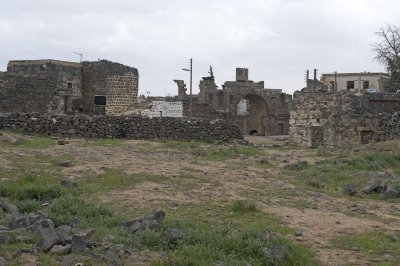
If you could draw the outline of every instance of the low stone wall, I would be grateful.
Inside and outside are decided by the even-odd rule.
[[[235,138],[243,139],[239,128],[225,121],[221,120],[210,121],[205,119],[187,120],[176,118],[165,117],[159,118],[148,118],[140,116],[98,116],[76,115],[54,115],[34,113],[27,114],[11,113],[0,114],[0,129],[14,129],[21,130],[25,133],[31,135],[65,136],[72,137],[99,138],[116,138],[139,139],[168,139],[183,140],[202,139],[227,140]]]
[[[343,146],[351,144],[355,144],[366,143],[370,141],[382,141],[400,138],[400,95],[392,94],[378,94],[357,96],[346,92],[328,92],[324,93],[320,92],[295,92],[290,115],[290,126],[289,133],[294,143],[304,146],[315,147],[319,145],[336,146]]]

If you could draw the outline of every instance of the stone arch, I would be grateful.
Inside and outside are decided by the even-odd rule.
[[[267,131],[267,124],[268,104],[266,100],[261,96],[252,92],[251,94],[247,94],[242,97],[235,105],[236,109],[236,115],[243,118],[243,134],[250,134],[254,135],[265,136]],[[246,107],[242,107],[245,102]]]

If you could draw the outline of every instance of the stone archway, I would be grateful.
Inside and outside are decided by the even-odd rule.
[[[267,105],[264,99],[260,96],[256,94],[248,94],[242,98],[239,102],[236,107],[236,113],[238,117],[243,117],[243,133],[246,134],[265,136],[266,134],[266,129]]]

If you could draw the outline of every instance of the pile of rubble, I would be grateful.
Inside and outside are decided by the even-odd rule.
[[[119,260],[128,261],[134,263],[135,259],[131,248],[120,245],[115,245],[108,242],[98,242],[92,239],[95,232],[95,228],[77,229],[76,226],[80,221],[76,219],[68,225],[61,225],[56,227],[53,221],[45,214],[41,212],[27,214],[25,213],[20,213],[17,207],[0,196],[0,207],[6,215],[2,225],[0,225],[0,243],[4,243],[9,244],[18,242],[22,242],[32,244],[32,248],[23,248],[16,250],[13,254],[9,254],[11,258],[15,258],[24,253],[30,253],[35,254],[39,252],[44,252],[56,255],[60,255],[61,265],[75,265],[74,257],[68,256],[68,254],[84,254],[100,262],[106,262],[112,265],[119,265]],[[146,230],[154,230],[158,229],[165,215],[163,211],[158,211],[143,217],[124,222],[119,226],[133,234],[139,231]],[[179,232],[171,232],[177,237],[179,237]],[[171,233],[165,232],[170,238]],[[0,257],[0,262],[5,260]]]

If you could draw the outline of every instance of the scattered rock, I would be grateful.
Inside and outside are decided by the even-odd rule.
[[[71,249],[71,245],[69,244],[65,245],[55,245],[51,248],[49,252],[58,255],[66,255],[70,253]]]
[[[65,245],[66,244],[70,244],[72,240],[71,232],[72,228],[70,226],[66,225],[61,225],[55,229],[61,244]]]
[[[13,240],[11,236],[11,232],[9,231],[1,231],[0,234],[0,244],[8,244],[13,242]]]
[[[149,230],[153,230],[158,229],[161,223],[165,216],[165,214],[163,211],[159,210],[151,214],[133,220],[127,221],[121,224],[122,227],[126,228],[129,232],[134,233],[138,231]]]
[[[34,224],[37,221],[43,219],[48,219],[48,217],[44,214],[40,212],[36,213],[29,214],[29,220],[30,224]]]
[[[76,262],[75,263],[75,258],[72,256],[64,256],[62,261],[60,265],[61,266],[75,266]]]
[[[369,213],[364,209],[360,207],[356,206],[358,205],[353,205],[353,207],[349,210],[352,212],[360,215],[367,214]]]
[[[97,231],[93,228],[88,228],[90,229],[85,229],[81,230],[75,234],[73,235],[77,236],[82,237],[86,240],[85,241],[89,240],[95,233]]]
[[[282,263],[285,261],[287,253],[288,253],[288,248],[285,246],[274,246],[270,248],[267,248],[264,252],[265,255],[267,259],[275,263]]]
[[[300,161],[300,162],[289,164],[287,166],[288,169],[293,170],[300,170],[308,165],[308,162],[306,161]]]
[[[73,228],[77,226],[77,225],[81,223],[81,220],[77,217],[73,217],[69,223],[69,227],[70,226]]]
[[[67,179],[62,179],[64,180],[61,180],[60,184],[62,185],[60,186],[69,187],[77,187],[77,183],[75,181]]]
[[[169,243],[174,243],[182,237],[182,233],[180,229],[178,228],[170,228],[162,233],[161,236],[162,237]]]
[[[381,183],[381,178],[374,178],[370,180],[367,184],[362,190],[366,193],[370,193],[378,187],[381,186],[382,182]]]
[[[74,253],[81,253],[85,251],[86,247],[86,240],[84,236],[73,235],[72,237],[71,246],[71,252]]]
[[[357,189],[355,185],[349,184],[350,185],[345,185],[342,189],[343,194],[349,195],[352,196],[356,194],[357,193]]]
[[[73,163],[73,161],[71,160],[65,160],[67,161],[63,161],[58,164],[60,166],[67,167],[71,167]]]
[[[295,231],[294,235],[297,237],[303,236],[303,231],[302,230],[298,230],[296,231]]]
[[[37,221],[32,225],[32,229],[38,237],[38,241],[37,246],[40,250],[49,251],[52,247],[54,245],[58,243],[59,242],[59,238],[54,228],[54,225],[52,221],[48,219],[45,219]]]
[[[30,219],[28,214],[21,214],[23,215],[14,216],[12,220],[11,219],[10,227],[14,229],[17,228],[25,228],[31,225]]]
[[[380,194],[380,197],[383,199],[391,199],[399,197],[399,193],[395,188],[395,187],[389,184],[390,185],[385,186],[385,191]]]
[[[14,205],[10,203],[6,200],[4,198],[0,197],[0,208],[1,208],[8,213],[9,213],[14,217],[20,216],[20,213],[17,207]]]

